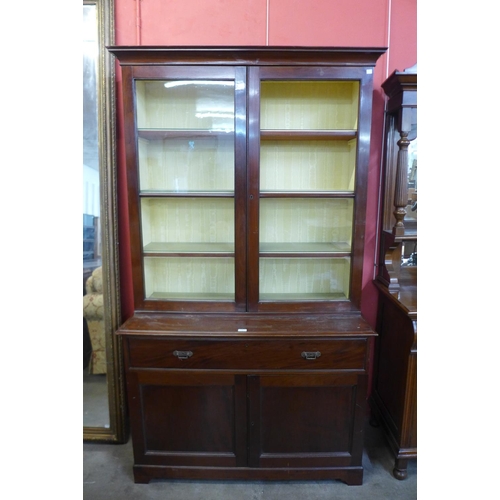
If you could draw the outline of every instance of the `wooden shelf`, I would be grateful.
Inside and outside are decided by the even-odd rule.
[[[260,191],[260,198],[329,198],[327,199],[336,198],[355,198],[355,193],[351,191]]]
[[[347,300],[347,297],[341,293],[286,293],[261,293],[259,297],[261,302],[289,302],[298,301],[303,302],[314,301],[312,302],[321,301],[333,301]]]
[[[304,254],[314,254],[315,257],[318,254],[324,254],[327,256],[350,256],[351,246],[347,243],[304,243],[300,242],[286,243],[272,243],[260,242],[260,256],[271,256],[269,254],[283,254],[290,258],[291,254],[296,254],[301,256]]]
[[[156,292],[147,298],[153,300],[176,300],[199,301],[197,300],[213,302],[214,300],[226,302],[230,302],[234,300],[234,294],[228,293],[190,293],[192,294],[184,293],[172,293]]]
[[[417,241],[417,230],[415,229],[409,229],[405,227],[405,231],[403,235],[399,235],[394,237],[395,242],[396,241]]]
[[[144,246],[144,254],[147,256],[153,256],[196,255],[197,257],[204,256],[213,256],[217,257],[226,256],[234,256],[234,243],[207,243],[203,242],[197,243],[175,243],[153,242]]]
[[[411,318],[416,320],[417,312],[417,266],[405,266],[401,268],[401,272],[399,281],[400,285],[400,289],[398,293],[398,299],[401,304],[406,310]]]
[[[234,191],[170,191],[146,190],[142,190],[139,194],[140,197],[145,198],[171,198],[175,197],[179,198],[194,198],[192,197],[201,198],[234,198]]]
[[[219,138],[232,140],[234,137],[234,130],[202,129],[138,129],[138,137],[150,140],[178,139],[209,138],[219,139]]]
[[[344,141],[355,139],[357,136],[357,130],[286,130],[288,129],[274,130],[269,129],[267,130],[261,130],[261,140],[346,140]]]

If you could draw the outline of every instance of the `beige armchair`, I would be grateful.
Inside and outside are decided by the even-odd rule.
[[[83,297],[83,315],[87,322],[91,342],[92,350],[89,365],[89,374],[101,374],[106,373],[106,354],[104,320],[103,288],[102,275],[102,267],[97,267],[86,281],[86,293]]]

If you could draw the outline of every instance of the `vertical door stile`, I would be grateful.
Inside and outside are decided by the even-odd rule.
[[[351,268],[351,301],[357,307],[361,307],[361,289],[363,262],[364,241],[366,218],[367,196],[367,181],[370,152],[371,119],[372,101],[373,69],[363,68],[359,70],[360,75],[357,137],[358,143],[356,161],[355,209],[353,232],[353,250]]]
[[[246,90],[247,70],[245,66],[235,68],[235,181],[234,191],[235,215],[234,221],[235,225],[235,303],[237,311],[245,311],[247,299],[247,277],[246,273],[247,259],[247,233],[246,202],[247,192],[246,188],[247,174],[247,103]]]
[[[257,375],[249,375],[247,378],[247,392],[248,414],[247,429],[248,427],[248,467],[259,467],[260,456],[261,452],[260,423],[261,419],[260,414],[260,377]]]
[[[131,66],[124,66],[122,70],[123,87],[122,91],[123,95],[123,112],[126,121],[134,124],[134,127],[125,127],[124,133],[125,137],[126,170],[127,184],[128,207],[129,211],[128,215],[129,219],[128,225],[130,233],[131,248],[130,246],[134,299],[135,303],[141,304],[144,297],[144,281],[142,271],[142,249],[140,245],[141,240],[139,191],[140,187],[138,177],[139,159],[137,149],[138,138],[135,113],[137,96],[135,90],[136,77],[135,72],[135,68]]]
[[[235,446],[236,466],[241,467],[246,467],[248,464],[248,452],[247,448],[248,436],[248,432],[247,397],[247,378],[245,374],[235,375]]]
[[[259,196],[260,188],[259,184],[260,166],[260,67],[249,67],[248,72],[248,130],[247,145],[248,149],[247,156],[248,160],[247,165],[247,218],[248,227],[247,238],[247,259],[248,263],[247,274],[247,310],[251,312],[257,312],[259,296]]]

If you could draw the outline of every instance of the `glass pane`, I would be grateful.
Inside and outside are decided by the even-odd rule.
[[[405,226],[407,220],[411,223],[410,225],[416,229],[417,221],[417,148],[418,150],[417,138],[416,138],[410,142],[408,149],[408,206],[406,207]],[[416,137],[416,123],[414,127]]]
[[[97,5],[83,5],[83,348],[84,352],[83,375],[83,426],[88,427],[110,427],[107,380],[106,375],[106,344],[105,340],[101,240],[99,171],[100,167],[99,148],[98,97],[98,56],[99,52],[97,24]]]
[[[234,131],[234,81],[186,80],[181,81],[136,81],[137,110],[137,125],[139,129],[155,129],[206,130],[230,132]]]
[[[404,241],[402,244],[402,260],[401,265],[404,267],[410,267],[417,266],[417,241]]]
[[[145,297],[149,299],[178,300],[212,300],[233,301],[235,297],[234,252],[234,165],[235,159],[234,124],[235,118],[234,81],[196,80],[169,80],[165,81],[136,81],[140,190],[142,195],[141,210]],[[220,197],[205,197],[202,193],[217,193]],[[172,196],[178,192],[193,195],[188,197]],[[159,197],[143,196],[155,192]]]
[[[260,300],[281,300],[285,301],[302,300],[344,300],[348,298],[349,292],[350,268],[350,259],[346,257],[334,259],[288,258],[261,258],[259,270],[260,276]]]
[[[143,247],[145,252],[210,252],[234,252],[234,202],[232,198],[224,199],[180,198],[143,198],[141,202]]]
[[[345,300],[349,297],[350,268],[354,207],[354,200],[348,195],[355,190],[359,88],[359,81],[290,81],[261,81],[260,189],[263,194],[260,200],[259,223],[260,281],[259,300],[297,301],[318,300]],[[294,197],[298,193],[321,194],[323,197]]]
[[[260,182],[262,191],[286,191],[290,192],[305,191],[340,191],[353,192],[355,183],[356,147],[356,139],[346,141],[315,141],[261,141],[261,147]]]
[[[183,192],[209,191],[230,192],[234,191],[234,134],[225,134],[221,136],[203,137],[154,137],[140,134],[138,143],[139,149],[140,187],[142,192],[150,191]]]
[[[260,252],[350,252],[351,248],[353,209],[353,199],[305,199],[270,198],[261,200],[260,213]]]
[[[147,298],[152,299],[185,300],[221,300],[233,301],[235,293],[234,258],[210,258],[198,257],[194,258],[172,257],[145,257],[144,264],[146,289],[145,293]]]
[[[358,117],[359,83],[355,81],[262,81],[261,86],[261,129],[314,130],[356,130]]]

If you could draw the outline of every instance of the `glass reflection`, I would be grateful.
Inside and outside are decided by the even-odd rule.
[[[234,81],[217,81],[197,80],[185,81],[136,81],[137,107],[137,121],[139,130],[171,129],[176,130],[202,130],[219,131],[229,133],[234,131]]]
[[[406,208],[405,224],[406,232],[416,234],[417,226],[417,153],[418,149],[417,132],[417,124],[413,122],[411,132],[409,136],[412,138],[408,148],[408,176],[407,180],[408,194],[408,204]],[[403,241],[402,246],[401,267],[413,267],[417,266],[417,239]]]
[[[408,147],[408,205],[406,208],[406,219],[413,223],[412,228],[416,230],[417,220],[417,151],[418,147],[417,136],[417,125],[415,122],[412,126],[412,130],[410,135],[415,138],[410,143]]]
[[[83,4],[83,11],[83,356],[83,425],[87,427],[109,427],[109,410],[106,374],[106,360],[102,266],[102,251],[100,215],[99,152],[98,87],[98,59],[99,51],[97,23],[97,4]]]

